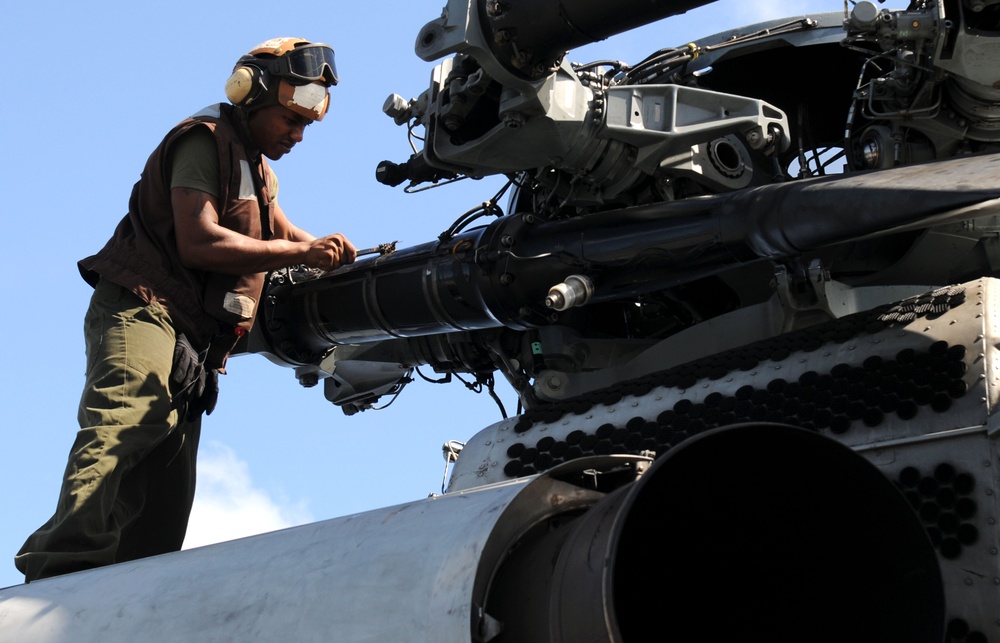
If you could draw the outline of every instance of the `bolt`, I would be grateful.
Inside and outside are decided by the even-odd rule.
[[[503,29],[494,33],[494,40],[495,44],[500,45],[510,42],[513,38],[512,34],[509,30]]]
[[[306,373],[298,377],[300,385],[306,388],[310,388],[315,386],[318,384],[319,378],[316,373]]]
[[[517,129],[524,125],[525,119],[524,115],[519,112],[507,112],[503,114],[502,120],[505,126],[511,129]]]
[[[501,285],[506,286],[510,285],[514,280],[514,276],[510,273],[504,273],[500,275],[499,281]]]
[[[511,61],[512,66],[518,69],[523,69],[529,63],[531,55],[529,51],[523,50],[521,51],[516,51],[514,55],[512,56]]]
[[[501,2],[497,0],[486,2],[486,13],[489,18],[495,20],[502,18],[509,8],[507,3]]]

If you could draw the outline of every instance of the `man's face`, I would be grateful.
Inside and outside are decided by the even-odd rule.
[[[272,105],[252,112],[249,118],[249,126],[251,135],[261,151],[266,157],[272,160],[278,160],[285,154],[291,151],[292,147],[303,139],[304,128],[314,122],[281,105]]]

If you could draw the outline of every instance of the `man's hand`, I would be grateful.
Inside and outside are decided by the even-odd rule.
[[[315,239],[309,242],[309,247],[305,255],[304,264],[309,267],[328,271],[333,270],[343,265],[353,263],[356,257],[356,250],[352,243],[341,234],[337,233],[332,235]]]

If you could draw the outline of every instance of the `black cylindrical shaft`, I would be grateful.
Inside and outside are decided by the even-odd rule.
[[[323,278],[274,290],[264,308],[265,330],[276,350],[295,363],[307,362],[330,346],[506,327],[522,330],[550,323],[544,301],[549,288],[575,273],[588,274],[596,284],[592,302],[613,300],[668,288],[742,263],[787,258],[827,246],[911,226],[936,225],[949,218],[969,216],[960,209],[1000,197],[993,178],[1000,169],[1000,154],[965,158],[858,175],[772,185],[724,195],[603,212],[560,222],[527,224],[519,215],[507,216],[482,229],[349,266]]]
[[[481,27],[497,59],[511,71],[532,78],[547,75],[549,69],[570,49],[606,38],[715,1],[713,0],[620,0],[614,3],[602,0],[479,0],[478,7]]]

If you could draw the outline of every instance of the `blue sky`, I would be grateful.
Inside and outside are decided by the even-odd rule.
[[[222,87],[237,57],[270,37],[293,35],[334,45],[342,84],[333,89],[330,115],[307,129],[304,142],[274,166],[280,178],[282,208],[297,225],[317,235],[343,231],[359,248],[399,239],[401,248],[432,240],[458,216],[496,192],[498,180],[470,181],[413,195],[375,183],[374,170],[380,160],[404,161],[410,153],[404,132],[380,111],[390,92],[413,98],[426,88],[432,66],[412,54],[419,27],[440,15],[444,0],[303,3],[291,2],[139,3],[123,1],[84,3],[38,1],[5,7],[2,31],[7,47],[1,119],[4,125],[5,228],[0,247],[7,277],[0,283],[0,337],[4,337],[0,390],[6,462],[0,469],[0,587],[22,582],[11,560],[26,536],[51,515],[73,435],[84,366],[82,320],[91,291],[78,275],[75,261],[100,249],[126,210],[129,192],[148,155],[173,124],[204,106],[224,99]],[[464,440],[501,417],[494,402],[461,386],[413,382],[388,409],[347,417],[323,398],[320,388],[301,389],[290,370],[253,355],[231,360],[217,411],[203,423],[199,486],[187,547],[419,499],[440,491],[445,464],[440,447],[450,439]],[[570,53],[576,62],[608,58],[636,62],[654,50],[769,18],[843,9],[837,0],[722,1]],[[508,411],[517,405],[509,389],[501,392]]]

